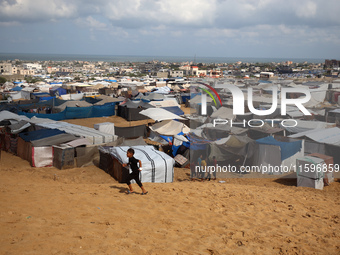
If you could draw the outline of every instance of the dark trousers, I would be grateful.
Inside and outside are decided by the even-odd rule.
[[[127,184],[129,185],[131,184],[131,180],[134,179],[140,188],[141,187],[143,186],[141,182],[139,177],[139,173],[130,173],[127,180]]]

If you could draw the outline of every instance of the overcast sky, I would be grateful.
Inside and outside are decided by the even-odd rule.
[[[178,56],[231,57],[270,57],[293,58],[333,58],[340,59],[340,0],[334,0],[146,0],[0,0],[0,53],[39,53],[127,55]]]

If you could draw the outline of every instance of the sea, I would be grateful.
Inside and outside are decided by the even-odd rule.
[[[78,54],[45,54],[23,53],[0,53],[0,61],[12,60],[35,61],[84,61],[95,62],[99,61],[110,62],[147,62],[156,60],[171,63],[189,62],[200,63],[235,63],[239,61],[246,63],[269,63],[273,62],[278,63],[287,61],[291,61],[295,63],[301,63],[305,62],[312,63],[324,63],[325,59],[303,58],[264,58],[242,57],[224,57],[178,56],[145,56],[123,55],[100,55]]]

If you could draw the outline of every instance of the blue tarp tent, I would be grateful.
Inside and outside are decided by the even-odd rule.
[[[65,134],[65,132],[57,129],[42,129],[34,131],[21,133],[19,135],[24,141],[28,142],[37,140],[61,134]]]
[[[58,121],[68,119],[92,118],[97,117],[111,116],[115,115],[115,104],[117,103],[109,103],[102,105],[98,105],[87,107],[66,107],[65,110],[59,113],[49,114],[42,114],[32,113],[18,112],[19,115],[24,115],[30,118],[34,116],[40,118],[47,118],[49,119]]]
[[[17,86],[11,89],[13,91],[21,91],[23,88],[19,86]]]
[[[51,96],[55,96],[57,93],[60,97],[60,95],[64,95],[67,94],[67,90],[60,87],[54,87],[50,89],[50,94]]]
[[[289,142],[285,142],[277,141],[274,137],[270,136],[256,140],[256,143],[260,144],[264,144],[280,146],[281,152],[281,159],[282,161],[292,156],[301,150],[302,146],[302,141]]]

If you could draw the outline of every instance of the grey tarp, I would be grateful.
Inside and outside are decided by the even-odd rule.
[[[77,154],[76,161],[76,165],[77,167],[81,167],[94,164],[98,161],[99,163],[99,151],[97,146],[92,146],[88,147],[80,147],[76,148],[76,156]]]
[[[132,146],[143,145],[147,145],[144,140],[143,137],[139,137],[135,139],[125,139],[121,145],[119,146]]]
[[[22,120],[17,123],[10,125],[7,127],[9,128],[11,133],[13,134],[17,134],[29,127],[32,125],[28,122],[24,120]]]
[[[53,113],[58,113],[63,111],[67,108],[65,107],[89,107],[93,105],[84,101],[77,101],[69,100],[71,101],[67,101],[59,106],[57,106],[53,107]]]
[[[37,140],[31,141],[31,142],[34,147],[38,147],[47,146],[57,145],[68,142],[78,139],[79,138],[75,136],[70,134],[60,134],[58,135],[52,136],[45,138]]]
[[[147,133],[146,129],[146,125],[138,125],[140,126],[126,127],[119,127],[115,126],[115,134],[120,137],[129,138],[133,138],[143,136],[141,137],[146,137]]]
[[[217,161],[224,161],[230,159],[234,157],[234,155],[241,156],[248,158],[251,158],[253,155],[255,145],[255,141],[254,141],[246,136],[240,136],[232,135],[227,138],[223,140],[209,144],[210,146],[210,153],[209,157],[210,159],[214,156],[215,156]]]

